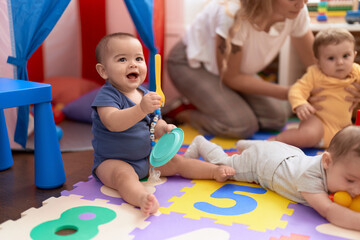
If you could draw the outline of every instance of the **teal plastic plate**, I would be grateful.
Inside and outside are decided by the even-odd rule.
[[[174,128],[171,132],[164,134],[157,142],[153,148],[151,153],[150,156],[150,164],[155,167],[157,167],[161,166],[165,164],[174,157],[179,150],[183,142],[184,137],[184,133],[182,129],[178,128]]]

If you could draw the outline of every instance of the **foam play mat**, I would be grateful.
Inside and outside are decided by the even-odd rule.
[[[9,220],[0,225],[0,239],[74,239],[78,240],[87,239],[168,239],[178,240],[183,239],[229,239],[303,240],[314,239],[319,240],[360,239],[360,232],[352,231],[340,228],[331,224],[311,208],[288,200],[255,184],[230,181],[219,183],[213,180],[193,180],[175,176],[162,179],[158,183],[143,182],[147,189],[156,196],[161,207],[157,213],[148,217],[144,217],[139,209],[124,202],[117,192],[104,186],[93,178],[89,177],[88,181],[75,184],[73,190],[62,192],[60,197],[47,199],[40,208],[32,208],[22,213],[22,217],[14,221]],[[210,140],[222,146],[229,155],[236,153],[235,145],[236,139],[225,139],[206,136]],[[182,155],[198,132],[184,125],[185,139],[178,153]],[[265,139],[273,133],[256,133],[253,139]],[[322,150],[316,149],[305,149],[306,154],[313,155]],[[63,230],[69,230],[65,235],[61,235]]]

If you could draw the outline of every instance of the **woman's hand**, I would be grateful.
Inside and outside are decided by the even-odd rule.
[[[313,107],[318,111],[323,109],[323,107],[319,105],[317,104],[320,103],[326,99],[326,96],[318,96],[317,94],[324,90],[322,89],[324,88],[314,88],[310,93],[310,95],[308,99],[307,100],[311,105]]]
[[[358,83],[353,83],[352,86],[349,86],[344,89],[352,95],[350,96],[346,96],[345,99],[347,101],[352,102],[352,103],[349,109],[349,112],[353,111],[359,104],[360,102],[360,84]],[[323,88],[314,88],[310,93],[310,98],[309,96],[308,101],[317,111],[322,110],[322,107],[317,103],[320,103],[326,99],[326,96],[315,96],[323,90]]]
[[[352,95],[350,96],[346,96],[345,99],[347,101],[353,102],[349,109],[349,112],[353,111],[358,105],[360,101],[360,84],[358,83],[352,83],[353,87],[351,86],[346,87],[345,90],[349,92]]]

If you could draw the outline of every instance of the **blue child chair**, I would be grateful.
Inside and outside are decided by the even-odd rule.
[[[34,104],[34,135],[35,141],[34,145],[35,171],[35,185],[40,188],[49,189],[55,188],[61,186],[66,180],[61,153],[52,112],[51,103],[52,97],[51,90],[51,86],[47,84],[28,81],[4,78],[0,77],[0,171],[10,168],[13,164],[13,160],[7,131],[4,113],[3,109],[27,105]]]

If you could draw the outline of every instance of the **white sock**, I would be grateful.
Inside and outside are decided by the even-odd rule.
[[[184,157],[197,159],[201,157],[206,161],[216,164],[222,164],[229,165],[228,160],[226,160],[230,157],[224,152],[223,148],[216,144],[209,141],[201,135],[197,135],[194,139],[184,154]]]
[[[223,148],[216,144],[209,141],[205,141],[199,146],[198,151],[201,157],[206,161],[216,164],[226,164],[225,159],[227,159],[229,156],[224,152]]]
[[[207,141],[202,135],[198,135],[193,139],[192,143],[191,143],[186,151],[183,156],[187,158],[191,158],[198,159],[200,157],[199,148],[202,142],[206,142]]]

